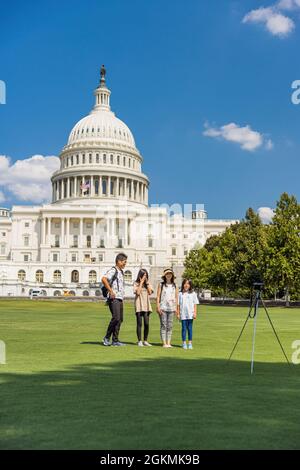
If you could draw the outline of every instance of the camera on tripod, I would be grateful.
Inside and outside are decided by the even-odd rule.
[[[256,290],[262,290],[262,289],[264,285],[264,283],[262,282],[254,282],[253,284],[253,288]]]

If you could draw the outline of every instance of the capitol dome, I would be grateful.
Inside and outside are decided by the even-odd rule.
[[[107,143],[111,140],[117,143],[130,145],[135,148],[135,142],[132,133],[126,124],[115,116],[113,112],[104,108],[100,108],[96,109],[93,109],[89,115],[81,119],[73,128],[69,136],[68,145],[81,142],[87,143],[91,141],[99,140]]]
[[[134,138],[131,131],[123,121],[116,117],[110,106],[110,99],[111,91],[107,88],[105,79],[106,71],[102,65],[100,83],[94,92],[95,98],[95,104],[90,113],[75,124],[69,135],[67,144],[63,147],[60,157],[60,169],[54,173],[51,179],[53,191],[52,198],[53,203],[63,203],[78,202],[78,199],[87,203],[104,202],[108,199],[120,199],[144,205],[148,205],[148,194],[149,180],[141,169],[142,157],[139,151],[136,147]]]

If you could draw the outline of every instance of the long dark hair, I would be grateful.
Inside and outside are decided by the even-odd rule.
[[[171,285],[172,283],[174,287],[176,287],[175,278],[175,276],[173,272],[172,274]],[[162,279],[163,279],[161,284],[163,285],[161,286],[167,285],[167,283],[166,276],[163,276]]]
[[[147,287],[149,282],[149,277],[148,272],[147,270],[142,268],[142,269],[139,270],[137,277],[135,282],[138,283],[140,283],[142,278],[144,275],[145,273],[146,275],[146,282],[144,284],[145,287]]]
[[[188,282],[190,287],[189,288],[188,292],[193,292],[193,285],[191,279],[185,278],[184,278],[181,285],[181,292],[184,292],[184,286],[186,282]]]

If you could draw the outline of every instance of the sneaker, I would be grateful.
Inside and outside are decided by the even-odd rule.
[[[103,339],[103,345],[106,346],[111,346],[111,344],[109,340],[105,337]]]
[[[174,347],[170,344],[169,343],[166,347],[170,348]]]
[[[164,348],[168,348],[168,345],[164,344],[161,346]]]
[[[193,348],[192,344],[190,342],[188,345],[188,349],[192,350]]]
[[[187,349],[187,344],[184,342],[182,346],[184,348],[182,349]]]
[[[138,346],[143,347],[144,345],[142,341],[138,341],[137,345],[138,343]]]
[[[115,341],[117,342],[112,342],[112,346],[126,346],[124,345],[126,344],[119,341]]]
[[[152,347],[152,346],[148,341],[144,341],[143,344],[145,346]]]

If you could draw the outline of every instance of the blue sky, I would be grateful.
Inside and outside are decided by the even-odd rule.
[[[300,107],[291,103],[291,83],[300,77],[298,50],[300,35],[300,6],[287,4],[279,10],[276,2],[215,0],[116,0],[30,1],[5,2],[1,7],[0,40],[1,65],[0,77],[6,84],[6,105],[0,105],[0,155],[10,156],[10,165],[37,154],[45,156],[59,155],[74,124],[89,112],[94,103],[93,90],[98,85],[100,64],[104,63],[107,69],[107,84],[112,91],[111,104],[113,110],[132,130],[138,147],[144,158],[143,169],[150,179],[149,203],[204,203],[210,218],[242,218],[247,207],[273,207],[283,190],[300,197],[299,184]],[[0,164],[0,192],[3,206],[34,203],[19,196]],[[294,26],[284,34],[272,29],[272,18],[276,24],[284,18],[290,18]],[[259,21],[254,15],[243,21],[246,15],[261,7],[270,7]],[[231,122],[237,127],[237,143],[225,138]],[[255,140],[251,150],[242,147],[246,133]]]

